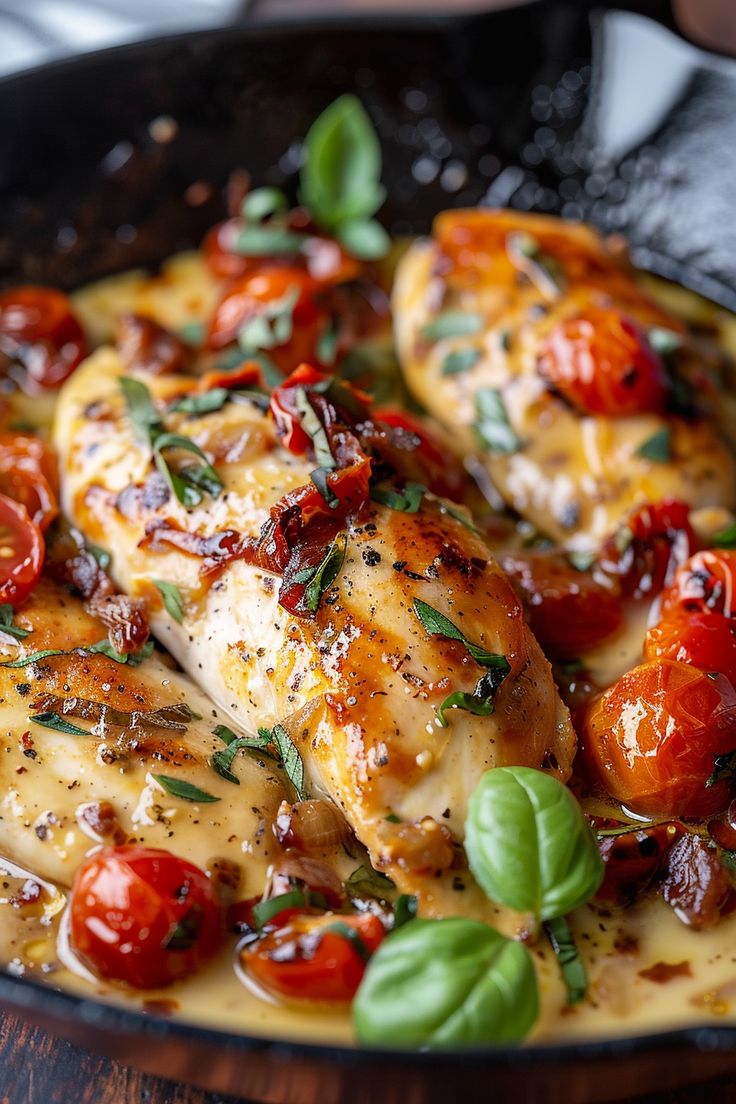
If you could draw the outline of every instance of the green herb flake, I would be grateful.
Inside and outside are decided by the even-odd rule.
[[[321,929],[323,934],[330,933],[337,934],[349,942],[362,960],[366,962],[371,958],[370,953],[359,933],[356,929],[343,920],[339,919]]]
[[[140,381],[131,377],[120,377],[119,382],[127,405],[128,415],[136,437],[144,443],[153,444],[156,438],[162,431],[162,420],[155,407],[148,387]]]
[[[477,716],[488,716],[494,712],[493,697],[486,697],[476,692],[472,693],[457,691],[448,695],[437,708],[437,716],[441,726],[446,727],[448,722],[444,712],[449,709],[459,709]]]
[[[714,757],[714,767],[712,772],[705,784],[706,788],[710,788],[723,780],[732,784],[736,779],[736,749],[725,754]]]
[[[182,413],[199,416],[218,411],[226,404],[230,397],[230,393],[228,389],[221,387],[216,387],[202,394],[188,395],[173,402],[168,408],[168,413]]]
[[[476,433],[482,444],[492,452],[511,454],[519,450],[521,442],[510,424],[501,392],[495,388],[480,388],[475,395],[475,403],[478,420],[475,426]]]
[[[450,352],[444,357],[441,368],[441,374],[445,376],[450,376],[462,374],[472,369],[482,357],[482,352],[478,349],[462,349]]]
[[[307,235],[295,232],[283,227],[266,225],[250,225],[240,231],[232,247],[233,252],[243,256],[256,257],[284,256],[298,254],[307,240]]]
[[[109,567],[112,561],[112,555],[101,547],[88,542],[85,546],[86,550],[93,556],[101,570],[106,571]]]
[[[38,714],[29,716],[30,721],[43,727],[57,731],[65,734],[79,736],[89,736],[90,732],[75,725],[67,721],[56,712],[43,712]]]
[[[8,603],[0,604],[0,632],[12,637],[17,640],[23,639],[29,635],[32,630],[22,628],[14,624],[14,611],[12,606]]]
[[[274,187],[260,187],[248,193],[241,206],[241,215],[250,222],[259,222],[278,213],[285,212],[288,208],[287,198],[281,190]]]
[[[559,917],[545,922],[544,927],[557,959],[566,988],[568,1005],[579,1003],[586,995],[588,984],[587,971],[565,917]]]
[[[270,732],[266,730],[259,730],[258,736],[239,737],[226,726],[218,725],[213,732],[227,745],[224,750],[216,751],[210,759],[210,765],[215,771],[232,784],[240,785],[240,781],[232,769],[233,761],[240,750],[253,751],[272,756],[271,747],[272,742]]]
[[[387,900],[396,887],[390,878],[368,866],[362,864],[352,872],[344,884],[349,896],[361,898],[365,896],[382,900]]]
[[[409,481],[400,489],[387,484],[379,484],[371,488],[370,497],[374,501],[398,512],[414,513],[418,512],[427,489],[424,485]]]
[[[413,608],[415,614],[430,635],[439,635],[458,641],[464,645],[469,654],[479,665],[491,668],[509,668],[506,659],[503,655],[490,652],[482,646],[472,643],[453,622],[440,612],[420,599],[414,599]]]
[[[177,586],[164,580],[158,579],[153,579],[153,583],[161,594],[165,608],[169,614],[177,623],[181,624],[183,619],[183,604],[181,592]]]
[[[346,557],[348,539],[345,533],[335,538],[321,562],[310,577],[304,592],[304,602],[308,610],[314,612],[318,611],[322,596],[334,583],[340,573]]]
[[[712,542],[714,547],[726,549],[732,549],[736,548],[736,521],[734,523],[713,536]]]
[[[435,342],[449,338],[476,335],[484,329],[484,319],[479,313],[457,310],[446,310],[441,312],[430,322],[421,327],[419,334],[421,338],[427,341]]]
[[[191,949],[199,937],[203,925],[204,913],[202,906],[198,904],[194,904],[171,929],[163,944],[163,949],[171,951],[182,951]]]
[[[295,791],[298,800],[305,800],[306,796],[304,781],[304,768],[300,753],[283,726],[276,724],[270,732],[270,738],[282,762],[286,774]],[[259,733],[264,733],[268,731],[259,729]]]
[[[307,904],[305,894],[301,888],[295,888],[285,893],[262,901],[254,905],[252,911],[253,918],[257,928],[260,931],[267,926],[269,922],[287,909],[304,909]]]
[[[592,568],[596,561],[596,556],[594,552],[576,551],[570,551],[567,556],[568,561],[575,570],[581,572],[587,572]]]
[[[331,323],[323,330],[318,339],[315,351],[320,362],[326,366],[332,366],[336,360],[338,340],[339,336],[337,327]]]
[[[153,641],[149,641],[136,651],[129,653],[119,653],[112,645],[107,638],[92,645],[86,645],[80,650],[91,654],[102,654],[120,664],[126,664],[131,667],[138,667],[152,654],[154,647]]]
[[[206,493],[215,498],[223,490],[222,482],[200,447],[189,438],[178,434],[166,432],[156,436],[154,443],[154,461],[159,472],[163,475],[177,498],[185,507],[190,508],[199,505]],[[170,449],[189,452],[200,458],[202,464],[185,466],[177,470],[172,468],[163,453]]]
[[[554,297],[565,287],[565,279],[558,261],[553,257],[542,251],[539,242],[534,236],[524,232],[515,232],[507,235],[507,253],[513,264],[524,273],[545,297]]]
[[[357,259],[367,261],[376,260],[386,256],[390,249],[391,243],[390,237],[382,225],[374,219],[356,219],[343,223],[336,231],[337,239],[347,252]]]
[[[416,896],[403,894],[397,899],[394,911],[393,931],[397,930],[417,916],[418,908],[418,900]]]
[[[639,457],[650,460],[654,462],[665,463],[670,461],[672,456],[671,445],[671,432],[669,428],[665,427],[654,434],[646,440],[637,448],[636,452]]]
[[[480,535],[480,531],[474,524],[463,509],[455,506],[445,500],[441,501],[441,511],[457,521],[472,532]]]
[[[654,326],[649,329],[647,335],[649,343],[653,350],[659,355],[665,358],[669,357],[683,346],[683,336],[675,331],[662,327]]]
[[[332,490],[328,481],[329,471],[324,468],[317,468],[310,473],[310,479],[323,499],[331,509],[336,509],[340,504],[340,499]]]
[[[220,801],[221,799],[199,788],[186,780],[161,774],[152,774],[151,777],[171,796],[193,803],[212,803]]]
[[[0,666],[13,669],[22,668],[50,657],[69,654],[64,649],[47,649],[32,653],[18,660],[2,662]]]

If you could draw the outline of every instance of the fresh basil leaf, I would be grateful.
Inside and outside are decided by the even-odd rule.
[[[394,910],[394,915],[393,930],[396,930],[415,918],[418,910],[418,901],[416,896],[403,894],[398,897]]]
[[[654,326],[649,329],[647,335],[649,343],[654,351],[661,356],[666,358],[670,356],[682,347],[684,341],[683,336],[675,331],[662,327]]]
[[[600,886],[604,873],[604,864],[585,816],[570,791],[554,777],[529,767],[498,767],[486,772],[471,795],[466,823],[465,846],[471,870],[478,882],[491,899],[544,921],[565,915],[589,900]]]
[[[353,871],[345,882],[345,887],[350,897],[369,897],[381,900],[387,900],[396,887],[390,878],[368,866],[362,865]]]
[[[469,654],[479,665],[503,671],[505,676],[510,670],[506,657],[500,654],[490,652],[481,645],[474,644],[444,615],[420,599],[414,599],[413,610],[425,629],[432,635],[440,635],[461,642],[465,647]]]
[[[386,506],[394,511],[410,513],[418,512],[427,489],[424,485],[409,481],[405,483],[401,489],[388,485],[378,484],[371,488],[370,496],[372,500]]]
[[[220,798],[200,789],[186,780],[161,774],[152,774],[153,779],[162,786],[168,794],[186,801],[196,803],[212,803],[220,801]]]
[[[225,729],[229,736],[226,749],[214,752],[210,760],[210,764],[215,771],[232,784],[240,785],[240,781],[233,771],[232,766],[235,757],[240,750],[257,751],[271,757],[270,744],[270,733],[268,740],[261,736],[251,737],[237,737],[229,729]],[[217,730],[225,727],[219,725],[215,732],[223,737]]]
[[[299,252],[307,239],[307,235],[289,230],[283,227],[266,225],[249,225],[240,231],[232,247],[234,253],[245,256],[263,257],[293,255]]]
[[[247,194],[241,206],[241,215],[249,221],[259,222],[277,213],[286,211],[288,207],[287,198],[281,190],[274,187],[260,187]]]
[[[340,503],[340,499],[332,490],[328,482],[329,471],[324,468],[317,468],[310,473],[310,479],[323,499],[331,509],[336,509]]]
[[[712,542],[714,547],[718,548],[731,549],[736,548],[736,522],[714,535]]]
[[[494,712],[494,705],[493,698],[480,696],[475,693],[457,691],[448,695],[437,708],[437,716],[442,726],[446,727],[448,723],[445,714],[446,709],[458,709],[469,712],[477,716],[488,716]]]
[[[512,454],[520,448],[521,442],[510,424],[503,399],[499,390],[495,388],[480,388],[475,395],[475,402],[478,419],[475,429],[481,443],[491,451],[506,454]]]
[[[472,348],[451,351],[444,357],[441,368],[441,374],[447,376],[462,374],[468,371],[474,367],[482,357],[482,350]]]
[[[55,712],[44,712],[29,716],[30,721],[43,727],[57,731],[66,734],[78,736],[90,736],[90,732],[75,725],[70,723]]]
[[[339,242],[350,255],[360,260],[368,261],[378,259],[387,255],[391,246],[391,240],[387,232],[380,223],[373,219],[363,220],[357,219],[341,224],[337,230],[336,235]]]
[[[558,917],[545,922],[544,927],[556,956],[566,988],[568,1005],[579,1003],[586,995],[588,983],[587,972],[565,917]]]
[[[342,568],[347,553],[347,535],[342,534],[335,538],[322,561],[314,572],[306,586],[304,593],[304,601],[307,608],[312,612],[316,612],[319,607],[322,596],[327,589],[334,584]]]
[[[161,432],[162,426],[161,418],[154,405],[149,389],[140,381],[131,377],[120,377],[119,382],[127,405],[128,415],[136,437],[145,443],[152,444],[156,436]]]
[[[177,434],[166,432],[158,435],[153,442],[155,464],[159,471],[164,476],[178,500],[188,508],[198,505],[202,500],[204,492],[216,497],[222,490],[223,485],[217,473],[207,459],[205,453],[190,438]],[[200,465],[185,466],[178,471],[172,469],[163,454],[170,448],[192,453],[203,461]]]
[[[22,668],[49,657],[69,654],[64,649],[47,649],[35,652],[21,659],[0,663],[0,666],[10,668]]]
[[[0,604],[0,632],[10,636],[18,640],[23,639],[29,635],[32,630],[22,628],[14,624],[14,608],[8,603]]]
[[[458,310],[446,310],[441,312],[430,322],[421,327],[419,331],[420,337],[431,342],[435,342],[448,338],[474,335],[480,333],[484,327],[483,315],[473,312]]]
[[[194,320],[185,323],[179,330],[179,337],[189,346],[197,347],[202,344],[205,334],[205,327],[204,322]]]
[[[183,608],[181,592],[177,586],[164,580],[158,579],[153,579],[153,583],[161,594],[165,608],[169,614],[177,623],[181,624],[183,619]]]
[[[327,230],[336,230],[348,223],[370,219],[383,202],[385,193],[380,183],[381,151],[372,123],[361,103],[354,95],[343,95],[326,108],[311,126],[304,140],[305,160],[300,173],[301,188],[300,199],[309,210],[315,222]]]
[[[434,1048],[511,1043],[522,1041],[538,1017],[538,997],[536,976],[531,957],[524,944],[508,940],[485,924],[461,917],[436,920],[414,919],[389,934],[372,957],[351,1009],[357,1034],[362,1043],[385,1046]]]
[[[252,913],[257,929],[262,930],[269,922],[287,909],[302,909],[306,907],[307,900],[302,889],[295,888],[285,893],[262,901],[253,906]]]
[[[295,389],[295,402],[296,408],[301,418],[301,426],[304,431],[311,439],[316,459],[320,467],[327,470],[335,470],[335,461],[332,455],[325,429],[310,402],[305,388],[299,387]]]
[[[270,732],[270,738],[282,762],[286,774],[294,789],[298,800],[304,800],[306,796],[304,781],[304,768],[300,753],[282,725],[276,724]]]
[[[669,428],[665,427],[651,436],[636,449],[637,456],[656,462],[668,462],[671,458],[671,432]]]
[[[219,387],[202,394],[188,395],[177,400],[168,407],[168,413],[182,413],[199,416],[218,411],[226,404],[230,397],[230,393],[227,388]]]

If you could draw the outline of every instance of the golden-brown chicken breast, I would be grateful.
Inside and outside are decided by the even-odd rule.
[[[586,549],[599,545],[637,506],[672,496],[696,506],[734,506],[736,491],[733,456],[713,423],[701,413],[718,406],[717,380],[696,355],[682,326],[645,295],[590,228],[542,216],[505,211],[464,210],[444,212],[435,221],[432,239],[415,243],[399,263],[393,298],[397,344],[409,389],[442,424],[455,430],[460,450],[477,456],[504,500],[547,535],[571,548]]]
[[[465,518],[427,494],[415,513],[371,503],[349,520],[334,543],[340,553],[308,616],[296,616],[279,605],[279,577],[245,555],[282,496],[308,483],[315,461],[285,450],[259,400],[241,394],[206,415],[170,411],[171,402],[198,386],[191,378],[146,378],[162,427],[197,444],[222,481],[187,509],[154,466],[151,449],[134,428],[121,390],[121,362],[111,349],[101,349],[77,371],[61,393],[54,438],[61,457],[64,507],[89,538],[113,553],[111,572],[123,590],[147,600],[154,633],[217,703],[249,730],[281,724],[303,757],[308,789],[336,800],[373,860],[405,888],[432,898],[434,874],[458,862],[452,839],[461,839],[468,795],[485,769],[502,764],[529,764],[568,778],[576,741],[546,660],[527,628],[511,585]],[[175,585],[182,607],[180,624],[163,605],[155,580]],[[179,473],[191,457],[171,449],[169,463]]]

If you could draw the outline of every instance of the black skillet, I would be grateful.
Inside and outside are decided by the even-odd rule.
[[[483,16],[363,18],[197,32],[118,48],[45,66],[0,82],[0,277],[3,282],[38,281],[70,288],[129,265],[150,264],[197,241],[224,209],[223,186],[232,168],[246,166],[256,181],[293,186],[299,136],[323,107],[345,89],[358,92],[374,117],[382,140],[388,196],[383,218],[394,232],[425,231],[434,212],[446,206],[490,202],[590,218],[606,230],[626,233],[636,261],[736,309],[736,222],[733,201],[736,161],[736,63],[695,50],[661,30],[672,22],[665,0],[619,6],[657,19],[659,26],[575,0],[541,0]],[[622,1098],[736,1071],[736,1028],[720,1024],[630,1038],[592,1044],[433,1054],[371,1052],[280,1042],[209,1030],[73,997],[7,974],[0,974],[0,1003],[81,1045],[164,1076],[274,1104],[415,1104],[482,1099],[571,1103]]]

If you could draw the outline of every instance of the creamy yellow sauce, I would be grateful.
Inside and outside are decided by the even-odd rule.
[[[590,983],[587,999],[573,1009],[567,1008],[557,962],[545,942],[532,947],[539,974],[542,1012],[529,1041],[596,1038],[676,1027],[694,1023],[736,1022],[736,915],[726,918],[714,930],[697,932],[685,927],[661,898],[651,897],[624,911],[585,906],[570,921],[588,970]],[[58,927],[70,878],[47,881],[42,904],[33,910],[16,908],[12,900],[25,879],[24,871],[9,866],[0,881],[0,956],[12,974],[42,979],[57,987],[107,1001],[164,1013],[195,1023],[256,1035],[328,1043],[351,1043],[352,1031],[347,1013],[284,1007],[250,990],[235,970],[237,938],[233,935],[219,957],[193,977],[164,990],[130,994],[68,969],[69,955],[58,951]],[[148,315],[176,331],[208,317],[218,293],[198,254],[188,253],[171,259],[156,278],[141,272],[126,273],[85,288],[74,295],[75,309],[96,344],[114,337],[116,315],[127,309]],[[584,659],[600,684],[609,683],[638,660],[650,610],[640,608],[628,612],[626,629]],[[736,320],[695,296],[646,277],[647,285],[663,303],[689,321],[716,326],[722,346],[736,353]],[[198,858],[204,850],[227,851],[220,840],[202,841],[203,826],[190,814],[177,823],[177,852]],[[54,845],[73,857],[83,853],[88,844],[71,824]],[[51,411],[18,397],[18,416],[40,426]],[[680,975],[662,984],[641,975],[656,964],[683,965]],[[31,815],[20,797],[7,791],[2,797],[5,817]],[[260,859],[248,877],[248,892],[260,892],[265,862]],[[701,517],[703,527],[712,531],[723,526],[722,511]],[[207,786],[232,802],[228,786],[210,778]],[[130,801],[140,798],[142,779],[133,778]],[[345,858],[340,865],[343,877],[358,864]],[[29,864],[27,875],[49,877]]]

